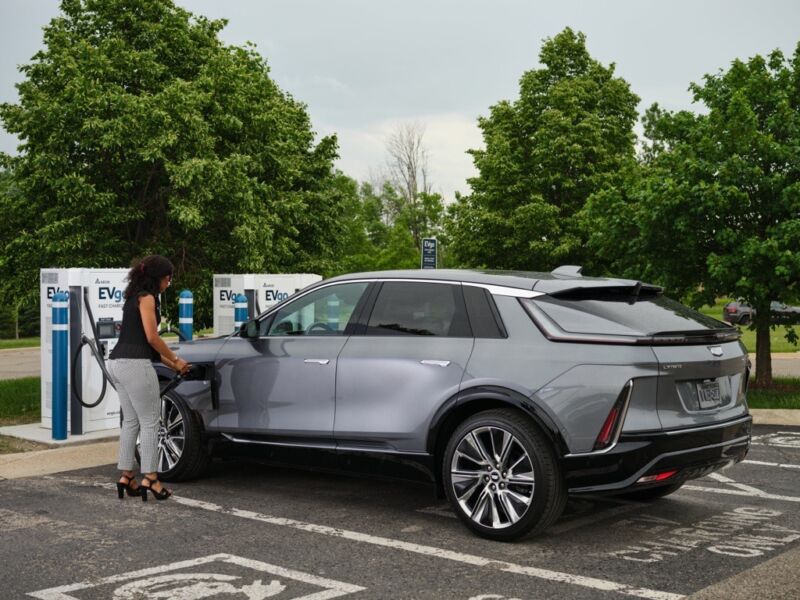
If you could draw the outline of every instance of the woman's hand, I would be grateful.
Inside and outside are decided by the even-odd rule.
[[[181,374],[186,374],[189,370],[191,366],[188,362],[181,358],[178,358],[174,365],[174,369]]]

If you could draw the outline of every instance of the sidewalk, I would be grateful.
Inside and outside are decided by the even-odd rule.
[[[27,377],[39,377],[41,372],[40,351],[39,347],[28,348],[6,349],[0,350],[0,380],[7,379],[13,379]]]
[[[0,480],[44,475],[116,463],[118,451],[118,441],[112,441],[20,453],[0,455]]]

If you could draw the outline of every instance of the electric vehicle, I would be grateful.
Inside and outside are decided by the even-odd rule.
[[[674,492],[686,481],[743,460],[750,446],[751,421],[745,397],[750,364],[736,329],[665,297],[661,288],[633,280],[583,277],[579,267],[566,266],[549,273],[450,270],[373,272],[341,276],[312,285],[244,324],[234,335],[176,345],[179,355],[195,365],[195,373],[163,397],[160,450],[162,479],[175,481],[199,476],[218,443],[300,447],[344,453],[359,452],[417,459],[429,465],[433,479],[460,519],[478,535],[501,541],[543,531],[560,516],[569,493],[627,494],[646,501]]]

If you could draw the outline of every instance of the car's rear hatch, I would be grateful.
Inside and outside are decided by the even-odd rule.
[[[658,362],[657,407],[659,420],[665,430],[707,425],[732,419],[747,413],[745,397],[748,363],[747,356],[736,329],[663,296],[660,288],[635,282],[618,281],[616,285],[593,286],[589,281],[578,287],[553,292],[527,301],[536,304],[538,316],[537,322],[547,337],[554,341],[606,344],[630,344],[650,346]]]

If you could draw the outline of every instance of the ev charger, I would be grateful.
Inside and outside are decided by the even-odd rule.
[[[215,274],[213,278],[213,305],[214,335],[228,335],[234,331],[234,302],[236,295],[243,294],[248,299],[248,317],[252,318],[304,288],[323,279],[320,275],[312,274]]]
[[[91,403],[99,397],[102,392],[104,373],[86,344],[78,356],[79,366],[75,369],[76,381],[72,381],[73,363],[83,335],[95,340],[98,348],[106,360],[115,346],[120,333],[124,300],[123,295],[128,269],[100,269],[65,268],[63,269],[40,269],[41,393],[41,426],[52,430],[52,297],[57,292],[69,293],[69,318],[68,421],[71,435],[118,428],[120,420],[120,407],[118,395],[110,383],[106,384],[104,398],[95,408],[84,408],[71,392],[76,385],[82,398]]]

